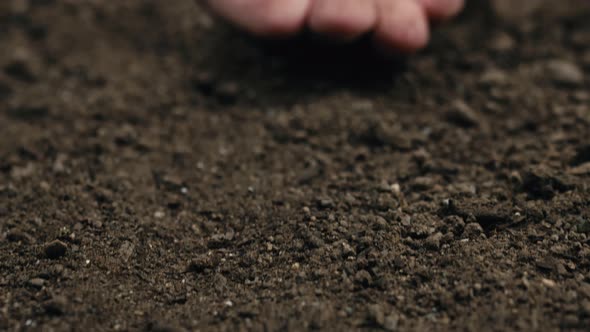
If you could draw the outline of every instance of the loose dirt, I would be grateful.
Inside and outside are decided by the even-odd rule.
[[[306,37],[286,43],[263,43],[250,39],[214,20],[193,1],[17,0],[0,2],[0,329],[41,331],[124,330],[165,331],[297,331],[301,330],[474,331],[588,331],[590,312],[590,18],[581,2],[555,1],[520,15],[504,5],[496,17],[482,1],[474,1],[461,19],[438,30],[429,49],[409,59],[386,62],[368,54],[366,45],[330,46]]]

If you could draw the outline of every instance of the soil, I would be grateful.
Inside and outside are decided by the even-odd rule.
[[[0,330],[17,331],[137,331],[297,331],[301,330],[474,331],[587,331],[590,324],[590,14],[582,2],[553,1],[521,16],[516,9],[491,11],[486,2],[473,1],[460,19],[437,30],[429,49],[411,58],[385,61],[369,53],[366,40],[352,46],[330,45],[305,36],[296,41],[267,43],[253,40],[215,20],[192,0],[138,1],[11,0],[0,4]]]

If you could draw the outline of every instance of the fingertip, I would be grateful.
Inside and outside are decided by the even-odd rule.
[[[445,21],[455,16],[463,9],[465,4],[465,0],[419,0],[427,14],[430,19],[436,21]]]
[[[376,9],[374,3],[370,1],[346,0],[315,0],[311,6],[308,22],[309,26],[314,32],[344,41],[349,41],[355,39],[371,30],[375,26],[377,18]]]
[[[379,0],[381,7],[379,7],[381,15],[375,33],[374,38],[378,48],[382,52],[387,52],[393,54],[412,54],[427,46],[430,37],[429,24],[426,14],[419,4],[413,1],[401,0],[402,1]]]
[[[294,35],[302,29],[305,23],[310,4],[310,0],[209,0],[209,5],[213,10],[236,26],[244,29],[252,34],[262,37],[286,37]]]

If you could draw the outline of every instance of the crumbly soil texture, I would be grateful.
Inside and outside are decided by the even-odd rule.
[[[11,331],[519,331],[588,331],[590,320],[590,24],[587,2],[549,1],[532,9],[515,0],[493,8],[485,1],[473,1],[460,19],[436,29],[430,48],[410,58],[387,61],[372,55],[367,41],[350,46],[332,45],[308,36],[286,42],[259,42],[219,22],[192,0],[73,1],[69,0],[2,0],[0,10],[0,330]]]

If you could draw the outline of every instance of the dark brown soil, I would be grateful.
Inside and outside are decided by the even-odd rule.
[[[588,330],[590,319],[590,18],[582,2],[553,1],[525,19],[492,15],[483,2],[474,2],[463,18],[437,31],[430,49],[405,61],[385,62],[370,57],[365,46],[327,47],[306,39],[264,46],[214,21],[191,0],[155,1],[2,0],[0,12],[0,330],[76,331],[93,330],[203,331],[396,330],[535,331]]]

